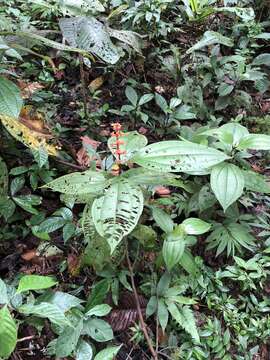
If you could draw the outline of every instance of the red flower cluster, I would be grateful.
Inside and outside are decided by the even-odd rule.
[[[122,126],[120,123],[114,123],[113,122],[112,127],[114,131],[111,134],[112,137],[115,137],[115,141],[112,145],[115,149],[116,158],[119,163],[121,159],[120,158],[121,155],[126,154],[126,151],[120,149],[120,145],[124,145],[124,141],[119,139],[121,138],[119,137],[123,136],[123,133],[121,132]]]

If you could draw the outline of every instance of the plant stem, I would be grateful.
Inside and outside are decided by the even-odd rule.
[[[129,270],[130,274],[132,287],[134,294],[137,309],[141,328],[144,334],[145,339],[148,345],[150,351],[154,359],[154,360],[158,360],[158,356],[152,344],[152,342],[147,330],[147,328],[143,318],[143,315],[141,309],[138,295],[135,284],[134,277],[133,267],[131,264],[129,256],[128,248],[128,244],[126,242],[126,257]]]
[[[85,118],[88,118],[87,99],[86,83],[85,80],[85,74],[83,66],[83,58],[82,54],[79,54],[80,69],[80,73],[81,83],[82,93],[84,109],[84,114]]]

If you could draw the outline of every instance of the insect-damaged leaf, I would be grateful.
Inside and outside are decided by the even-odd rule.
[[[164,141],[149,145],[138,151],[131,160],[140,165],[151,170],[166,172],[183,172],[196,175],[201,175],[210,173],[210,168],[228,158],[227,155],[215,149],[202,145],[185,141]]]
[[[120,179],[110,186],[106,191],[105,195],[95,200],[92,206],[92,216],[96,229],[101,236],[106,238],[110,246],[112,253],[123,237],[129,234],[135,227],[143,210],[143,205],[144,201],[142,191],[137,187],[131,184],[125,179]]]
[[[104,189],[106,180],[102,173],[95,172],[95,171],[88,170],[84,172],[75,172],[71,174],[63,176],[49,183],[44,186],[53,190],[53,191],[57,191],[66,194],[74,195],[89,194],[96,194]]]

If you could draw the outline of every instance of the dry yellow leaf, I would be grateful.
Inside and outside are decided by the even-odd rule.
[[[10,134],[17,140],[21,142],[26,146],[34,150],[38,150],[40,146],[44,146],[47,151],[49,155],[57,156],[58,152],[57,147],[53,145],[46,143],[46,139],[44,135],[30,129],[15,118],[6,115],[0,114],[0,119],[2,123]]]
[[[26,105],[21,109],[20,116],[20,122],[30,129],[37,132],[43,133],[48,138],[52,137],[51,136],[48,131],[45,124],[44,116],[39,112],[31,105]]]
[[[104,82],[104,78],[101,76],[99,77],[97,77],[97,78],[90,82],[89,87],[90,91],[93,92],[97,90],[102,86]]]

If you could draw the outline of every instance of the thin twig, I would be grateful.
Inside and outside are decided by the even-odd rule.
[[[33,336],[29,336],[22,338],[18,339],[17,342],[23,342],[29,340],[30,340],[36,337],[36,335],[31,335]]]
[[[54,160],[59,163],[73,168],[78,170],[83,171],[87,169],[88,168],[78,165],[62,160],[61,160],[57,158],[54,159]]]
[[[84,113],[86,119],[88,117],[87,100],[86,82],[85,81],[85,74],[83,66],[83,58],[82,54],[79,54],[80,70],[81,85],[82,91],[83,103],[84,109]]]
[[[142,330],[150,351],[154,359],[154,360],[158,360],[158,356],[152,344],[152,342],[148,333],[146,325],[144,321],[143,316],[141,309],[138,295],[135,284],[133,268],[130,261],[129,256],[128,248],[128,244],[126,242],[126,257],[129,270],[131,279],[131,282],[134,294],[136,305],[137,310],[138,312],[140,324]]]

